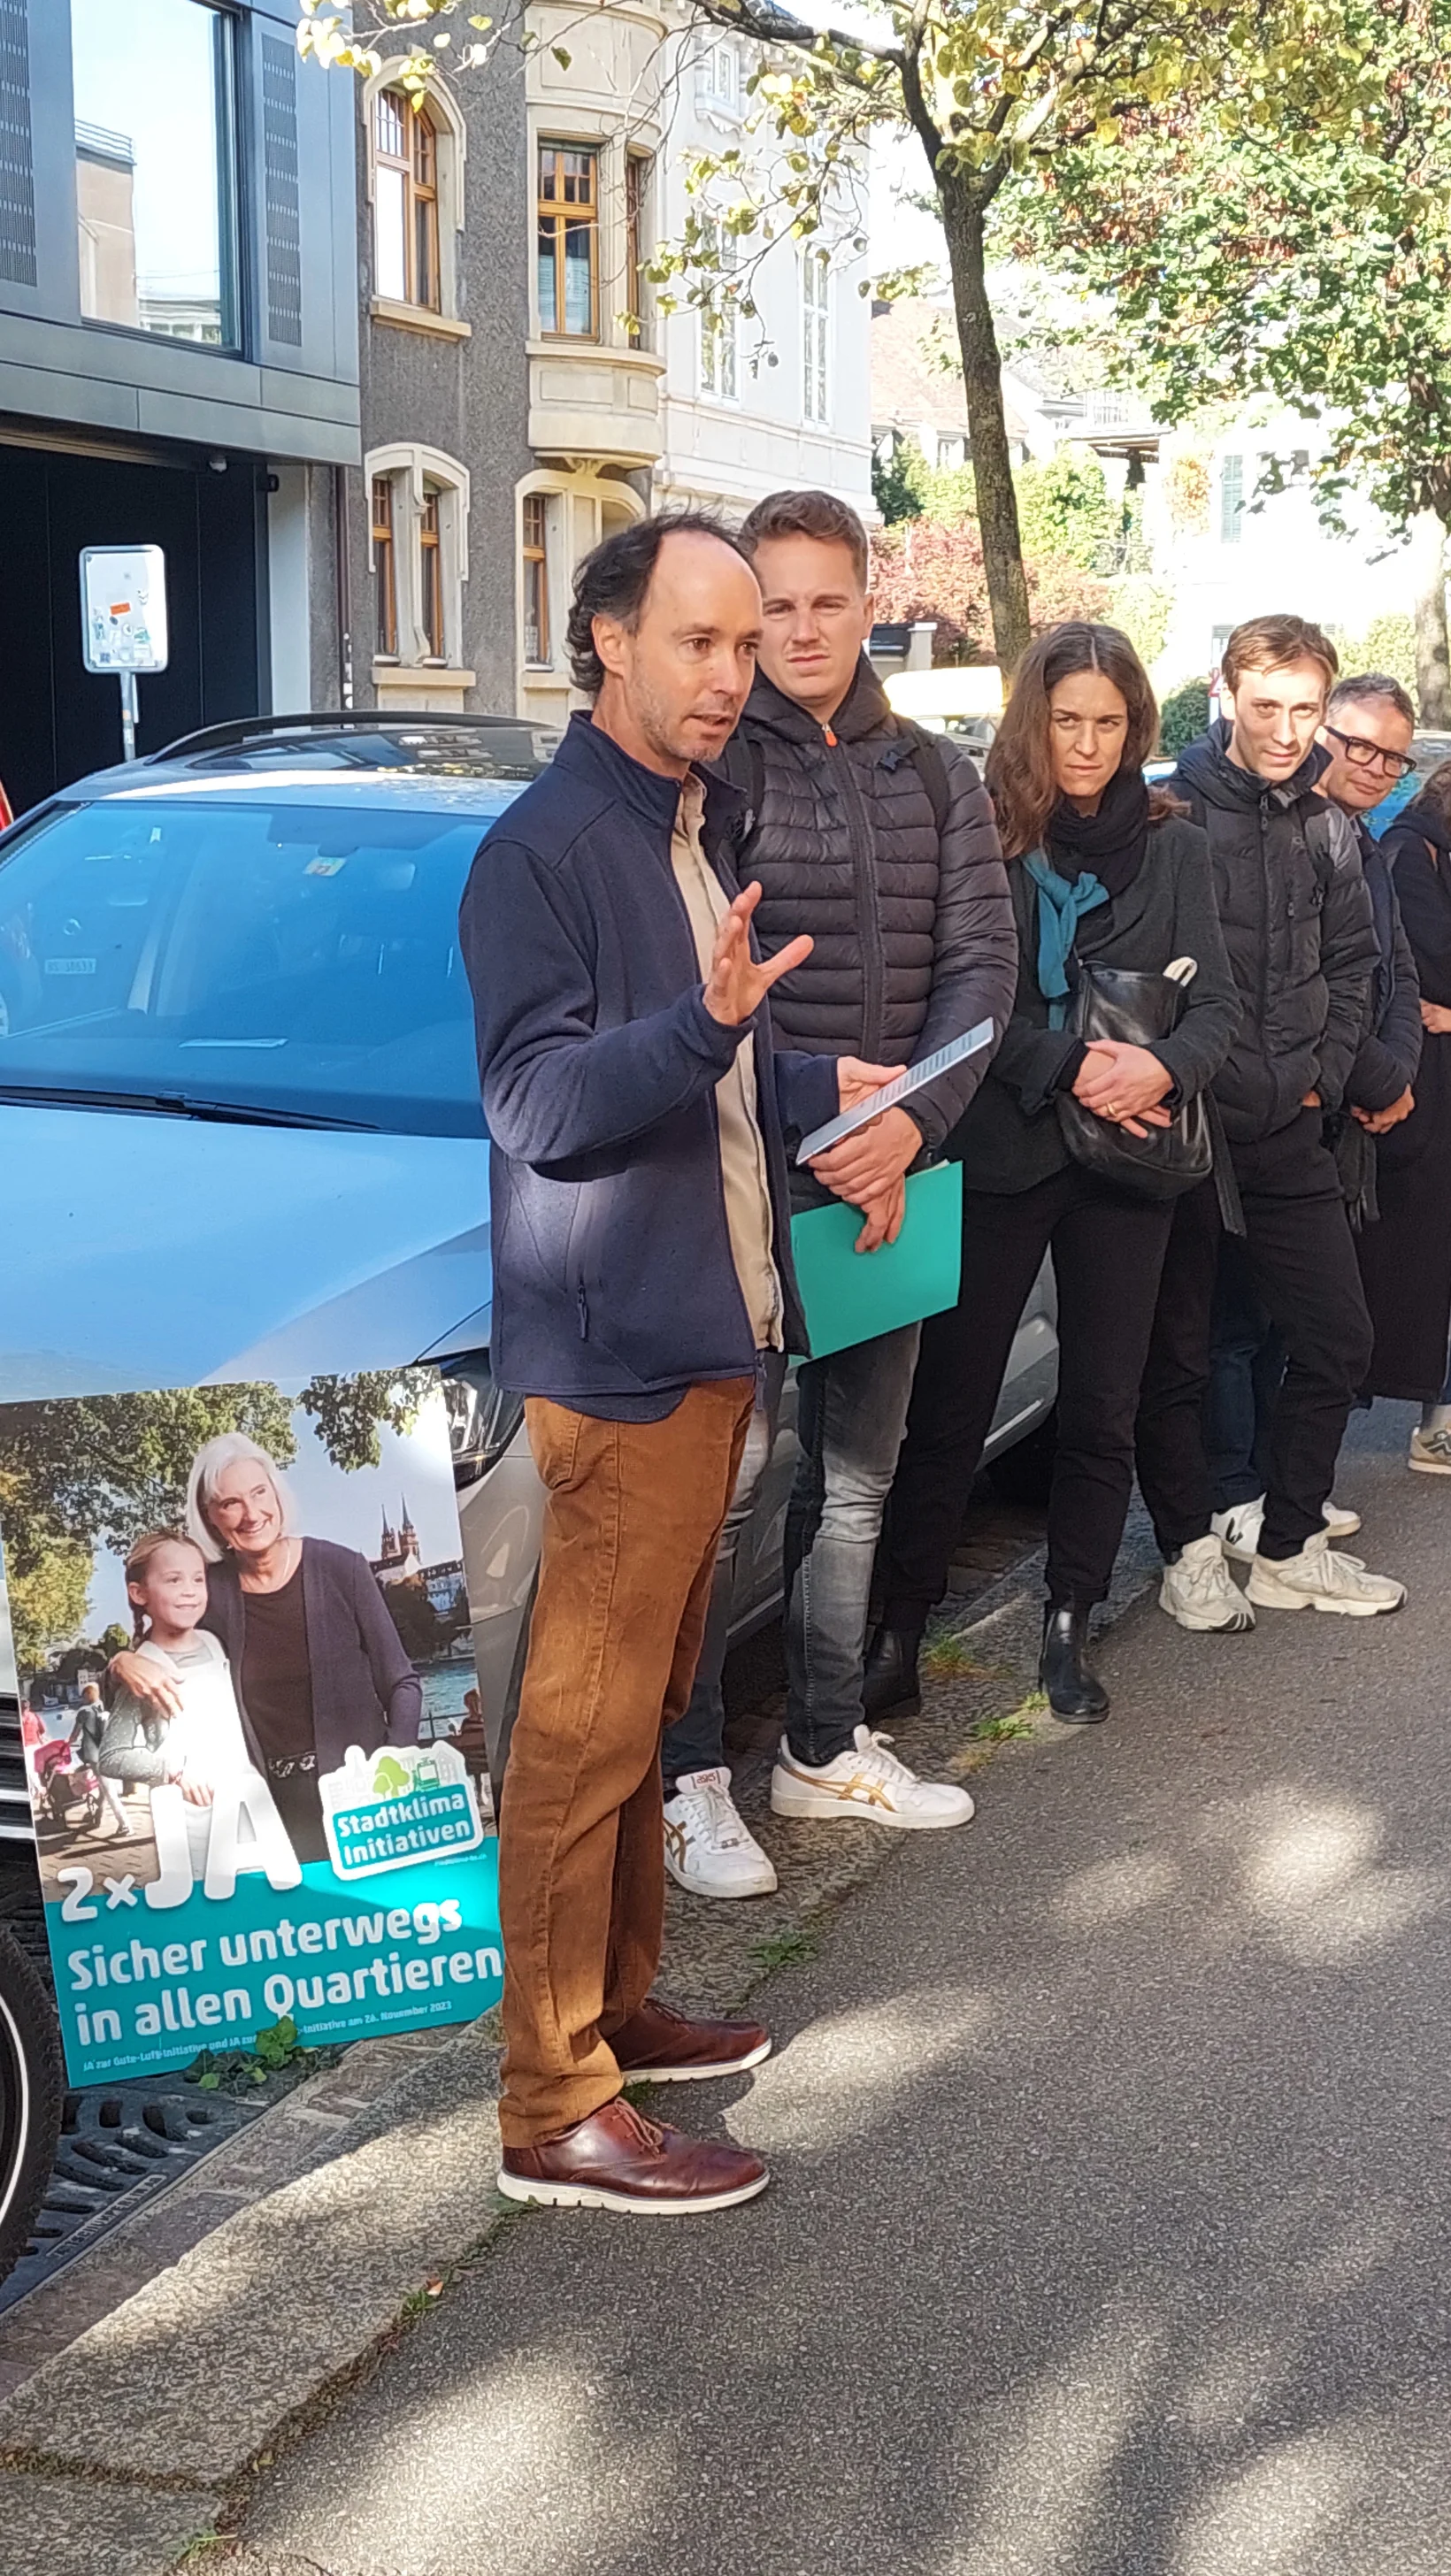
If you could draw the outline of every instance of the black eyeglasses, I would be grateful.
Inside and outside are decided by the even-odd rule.
[[[1354,767],[1369,770],[1379,766],[1393,783],[1415,772],[1418,765],[1416,758],[1396,753],[1364,738],[1352,736],[1327,723],[1324,730],[1342,745],[1347,761]]]

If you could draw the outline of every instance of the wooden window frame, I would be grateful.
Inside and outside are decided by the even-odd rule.
[[[524,570],[524,659],[526,667],[540,669],[551,667],[549,596],[548,496],[542,492],[523,496],[521,520],[521,553]],[[529,651],[531,623],[537,651]],[[536,612],[531,617],[531,592],[536,600]]]
[[[393,476],[384,474],[372,477],[371,498],[371,532],[376,590],[375,636],[375,659],[394,662],[399,658],[396,532],[396,494]]]
[[[634,151],[627,153],[625,171],[626,282],[628,315],[627,337],[630,348],[647,348],[646,283],[645,277],[647,214],[654,165],[653,156]]]
[[[396,89],[384,88],[374,95],[372,140],[374,168],[398,171],[403,183],[404,300],[422,311],[443,312],[438,170],[438,127],[425,102],[416,104]],[[374,280],[378,271],[377,232],[378,214],[375,200]],[[384,140],[385,119],[393,130],[393,139]]]
[[[554,322],[546,321],[544,299],[540,296],[539,327],[542,338],[600,340],[600,146],[590,143],[540,140],[537,145],[536,182],[537,263],[547,235],[552,243]],[[571,330],[567,324],[567,244],[570,231],[583,230],[588,238],[590,274],[590,319],[587,331]],[[589,196],[569,198],[565,190],[584,173],[566,171],[565,164],[572,159],[589,163]]]
[[[444,594],[442,550],[441,497],[439,487],[425,487],[417,530],[420,559],[419,623],[421,632],[429,648],[423,658],[425,662],[447,664],[446,604]]]

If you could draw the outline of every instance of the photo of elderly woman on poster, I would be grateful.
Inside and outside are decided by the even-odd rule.
[[[368,1559],[352,1548],[301,1534],[287,1480],[265,1449],[243,1432],[226,1432],[205,1443],[193,1462],[186,1498],[186,1541],[202,1559],[207,1603],[197,1627],[217,1640],[228,1667],[249,1759],[265,1779],[299,1862],[328,1858],[318,1777],[341,1767],[350,1745],[368,1752],[418,1742],[423,1691]],[[183,1716],[183,1694],[162,1661],[134,1648],[113,1657],[108,1672],[109,1695],[167,1722]]]

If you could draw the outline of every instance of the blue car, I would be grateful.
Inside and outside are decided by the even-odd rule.
[[[148,759],[80,781],[0,835],[0,1166],[5,1174],[7,1254],[0,1266],[0,1402],[207,1382],[296,1378],[433,1360],[447,1372],[470,1599],[491,1754],[498,1762],[517,1686],[537,1563],[541,1499],[515,1401],[491,1382],[487,1147],[455,915],[480,836],[549,757],[556,737],[511,720],[366,715],[252,721],[208,730]],[[1051,1282],[1044,1278],[1025,1317],[993,1439],[997,1449],[1037,1428],[1053,1404],[1057,1360]],[[795,1444],[784,1440],[741,1564],[736,1627],[756,1625],[777,1606],[781,1525]],[[0,1770],[0,1834],[28,1832],[23,1775],[15,1740]]]

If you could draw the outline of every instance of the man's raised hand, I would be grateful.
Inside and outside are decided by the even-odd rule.
[[[807,935],[796,937],[766,962],[753,959],[750,949],[750,921],[763,893],[759,882],[752,882],[736,897],[718,926],[710,972],[704,987],[704,1003],[711,1016],[724,1026],[737,1027],[750,1019],[772,986],[810,954],[814,941]]]

